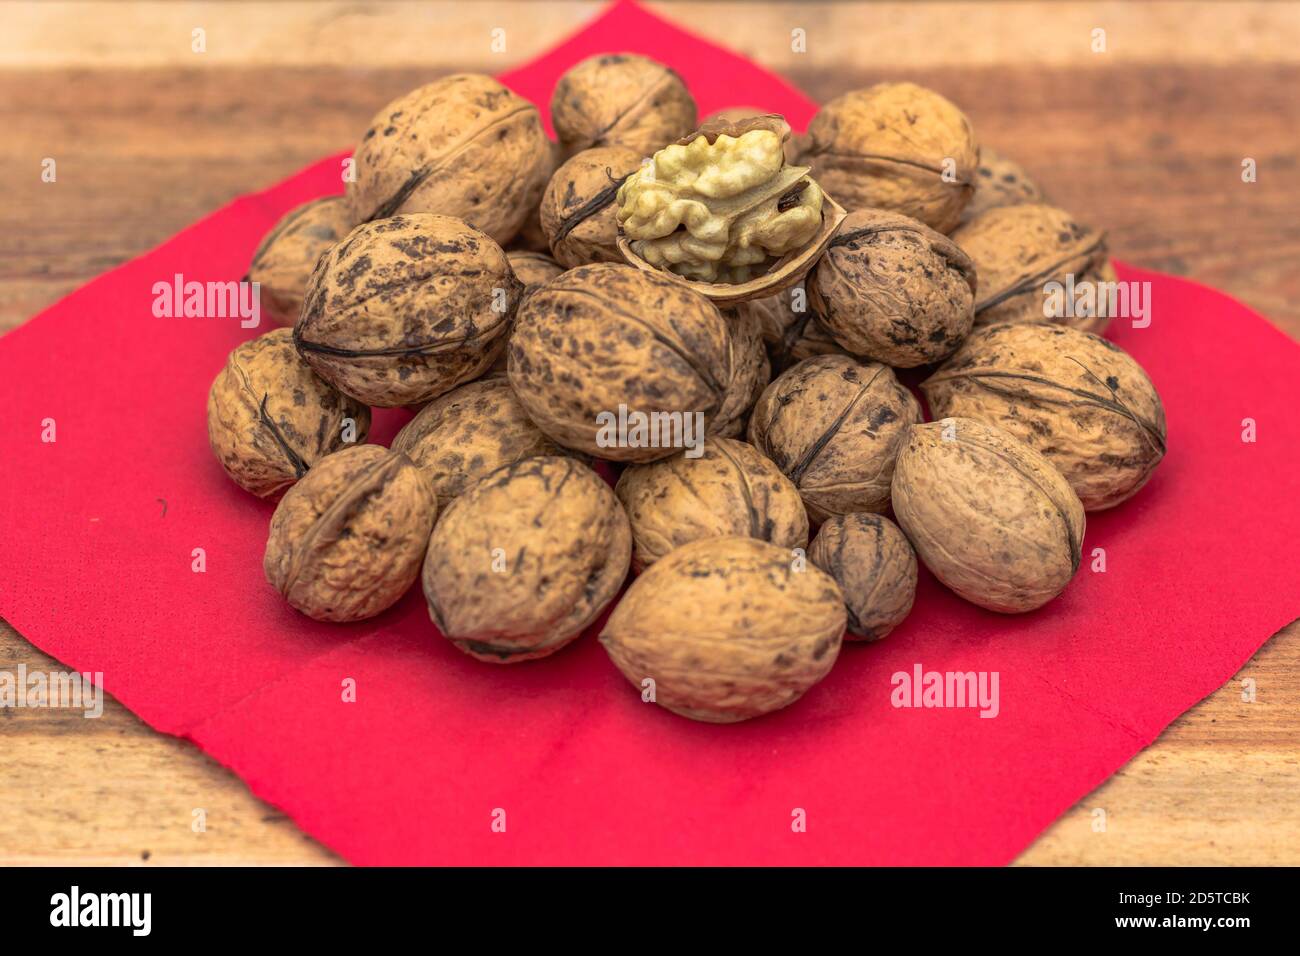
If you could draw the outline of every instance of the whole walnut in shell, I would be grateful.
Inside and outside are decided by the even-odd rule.
[[[302,478],[322,457],[349,444],[365,442],[372,417],[369,407],[345,395],[315,374],[295,349],[290,329],[277,329],[234,348],[211,387],[206,408],[209,443],[226,473],[240,486],[261,497],[271,496]]]
[[[676,549],[654,564],[633,582],[608,620],[600,638],[612,661],[634,686],[667,710],[693,719],[719,723],[734,722],[765,714],[793,703],[829,672],[839,652],[846,619],[843,597],[833,579],[815,567],[795,560],[789,550],[752,537],[703,538]]]
[[[355,224],[344,196],[333,196],[310,201],[295,208],[282,217],[260,243],[253,255],[247,279],[259,285],[261,312],[276,324],[290,326],[297,320],[312,271],[322,255],[349,233]]]
[[[749,425],[749,441],[769,458],[798,486],[812,520],[817,524],[834,515],[865,511],[882,512],[888,507],[895,459],[908,425],[922,421],[919,403],[886,365],[860,362],[850,356],[828,355],[807,359],[786,371],[768,386],[754,408]]]
[[[344,622],[370,618],[398,602],[417,577],[437,511],[437,502],[429,483],[406,456],[375,445],[359,445],[328,455],[284,495],[273,515],[264,560],[265,576],[295,609],[316,620]]]
[[[1128,499],[1144,485],[1165,454],[1167,432],[1163,405],[1149,377],[1128,354],[1104,338],[1071,328],[1045,324],[1002,324],[978,328],[960,349],[921,386],[933,414],[974,419],[998,426],[1043,454],[1062,472],[1088,511],[1106,509]]]
[[[974,263],[954,242],[916,220],[880,209],[851,212],[807,281],[809,297],[823,327],[846,351],[896,367],[908,368],[940,360],[955,350],[972,328],[976,279]]]
[[[552,169],[552,149],[535,106],[490,77],[471,73],[447,76],[392,101],[377,114],[354,153],[356,179],[346,185],[354,221],[365,222],[405,213],[434,213],[458,218],[503,244],[512,239],[536,206]]]
[[[430,540],[422,579],[432,621],[457,647],[483,662],[508,663],[550,655],[578,636],[616,595],[627,574],[631,553],[631,536],[626,515],[606,483],[592,470],[571,458],[537,457],[505,465],[469,487],[447,507]]]
[[[891,488],[895,515],[921,559],[941,582],[965,599],[993,611],[1015,614],[1040,607],[1063,590],[1079,568],[1085,523],[1083,507],[1067,481],[1047,459],[1000,428],[963,418],[949,418],[911,427],[897,461]]]
[[[557,82],[551,102],[552,123],[561,143],[571,154],[597,146],[623,146],[645,157],[696,127],[697,109],[693,98],[676,72],[658,62],[633,54],[603,54],[588,58],[566,71]]]
[[[833,577],[843,592],[848,614],[846,640],[876,641],[883,638],[907,617],[913,605],[918,575],[918,563],[911,545],[898,527],[882,515],[867,513],[834,516],[823,524],[808,549],[808,559]]]
[[[303,310],[292,335],[299,351],[316,372],[346,393],[372,405],[387,407],[423,403],[486,371],[502,349],[523,287],[514,275],[504,252],[492,239],[455,218],[416,213],[362,224],[321,260],[311,278]]]
[[[519,250],[507,252],[507,258],[516,277],[522,284],[524,288],[523,294],[526,295],[561,274],[566,270],[547,253]]]
[[[616,196],[625,179],[640,167],[642,154],[623,146],[606,146],[585,150],[572,157],[559,168],[549,182],[541,203],[541,224],[555,259],[567,268],[595,262],[624,262],[617,245],[618,227]]]
[[[723,402],[715,417],[714,432],[721,437],[735,437],[745,434],[749,412],[771,379],[771,366],[758,325],[739,318],[733,311],[726,311],[723,316],[728,320],[731,346],[731,380],[724,394]]]
[[[507,245],[507,252],[523,251],[538,252],[550,256],[550,245],[541,223],[541,194],[539,194],[536,203],[530,208],[518,233]],[[561,145],[553,141],[549,141],[550,152],[545,172],[544,182],[548,183],[565,158],[565,153]]]
[[[715,422],[732,382],[730,329],[727,322],[712,303],[669,280],[622,265],[602,263],[572,269],[529,295],[521,308],[508,347],[508,377],[522,405],[541,430],[560,445],[603,458],[620,461],[649,461],[697,444],[724,422]]]
[[[969,119],[954,105],[938,93],[911,83],[881,83],[866,89],[849,92],[825,104],[810,123],[800,162],[812,166],[812,173],[825,191],[849,211],[867,208],[889,210],[917,219],[941,233],[951,232],[974,194],[979,151]]]
[[[984,145],[980,151],[980,159],[977,171],[975,195],[963,212],[962,219],[963,223],[990,209],[1004,206],[1037,203],[1042,203],[1044,198],[1041,188],[1019,164]]]
[[[392,443],[392,451],[405,453],[426,476],[443,508],[469,485],[504,465],[532,457],[563,454],[562,450],[547,438],[528,417],[505,378],[491,378],[468,383],[431,401],[399,431]]]
[[[634,566],[639,570],[653,563],[677,547],[704,537],[745,535],[767,541],[787,549],[806,547],[808,539],[808,520],[797,488],[767,459],[748,443],[724,438],[710,438],[696,459],[680,454],[656,462],[629,466],[622,474],[614,490],[629,515],[634,543]]]
[[[1080,223],[1063,210],[1040,204],[1026,204],[993,208],[953,231],[952,238],[974,261],[980,285],[975,304],[975,324],[1052,321],[1100,333],[1109,320],[1109,301],[1105,298],[1069,310],[1074,314],[1056,314],[1048,283],[1065,284],[1071,275],[1074,286],[1096,289],[1097,283],[1115,281],[1104,234]]]

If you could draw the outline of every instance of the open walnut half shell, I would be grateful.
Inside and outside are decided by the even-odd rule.
[[[666,275],[721,306],[770,296],[800,281],[825,249],[846,214],[808,175],[809,168],[787,164],[784,149],[791,129],[782,116],[769,114],[733,122],[717,119],[663,149],[624,182],[618,193],[619,251],[636,268]]]

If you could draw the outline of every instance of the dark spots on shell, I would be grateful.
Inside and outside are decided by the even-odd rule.
[[[880,405],[873,409],[868,420],[869,428],[874,431],[879,429],[883,426],[898,419],[898,415],[891,407],[884,405]]]
[[[383,134],[386,137],[394,135],[397,131],[396,127],[390,125],[384,129]]]
[[[814,661],[818,661],[825,656],[834,644],[834,640],[828,637],[820,640],[814,647],[812,657]]]
[[[1106,386],[1112,391],[1118,390],[1120,386],[1118,379],[1115,375],[1111,375],[1106,378]]]

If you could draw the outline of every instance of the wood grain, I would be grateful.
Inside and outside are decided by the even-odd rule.
[[[1300,139],[1300,4],[1064,3],[779,4],[656,3],[661,12],[777,68],[817,99],[881,79],[905,78],[938,88],[968,110],[983,141],[1021,160],[1058,204],[1107,229],[1117,258],[1221,287],[1300,339]],[[598,4],[410,3],[92,3],[4,4],[0,43],[0,159],[0,331],[13,327],[84,282],[145,250],[241,193],[265,187],[327,153],[347,147],[385,101],[447,70],[500,71],[541,51],[598,13]],[[98,721],[55,710],[0,710],[0,863],[336,863],[338,858],[300,834],[286,817],[252,797],[237,778],[185,742],[159,735],[111,700]],[[1292,625],[1267,644],[1240,673],[1050,828],[1019,860],[1027,864],[1300,863],[1300,626]],[[0,669],[55,666],[11,628],[0,623]],[[491,54],[485,39],[499,23],[509,24],[506,52]],[[1108,54],[1087,51],[1089,31],[1098,24],[1108,29]],[[190,29],[207,29],[208,54],[190,52]],[[1241,182],[1241,160],[1258,161],[1258,183]],[[807,30],[808,53],[791,51],[790,30]],[[41,161],[56,158],[58,182],[41,183]],[[1257,700],[1243,702],[1239,678],[1256,680]],[[206,811],[206,831],[190,828],[195,807]],[[1092,831],[1097,808],[1106,810],[1106,832]]]

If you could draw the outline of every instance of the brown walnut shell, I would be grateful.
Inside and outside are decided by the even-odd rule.
[[[490,77],[475,73],[447,76],[392,101],[377,114],[354,153],[356,180],[347,184],[347,194],[355,222],[367,222],[406,213],[432,213],[459,218],[503,245],[520,230],[531,210],[535,209],[551,170],[552,150],[535,106]]]
[[[736,722],[771,712],[793,703],[829,672],[839,653],[846,619],[843,597],[832,578],[815,567],[795,560],[790,550],[749,537],[719,537],[696,540],[667,554],[633,582],[608,620],[600,638],[612,661],[633,685],[669,711],[692,719],[720,723]]]
[[[926,566],[944,584],[966,600],[993,611],[1015,613],[1036,609],[1061,593],[1080,565],[1085,522],[1084,509],[1067,481],[1047,459],[1000,428],[963,418],[949,418],[911,427],[897,461],[892,484],[893,506],[897,520]]]
[[[283,497],[273,515],[264,560],[265,576],[297,611],[319,621],[348,622],[372,617],[396,603],[416,580],[438,509],[436,499],[429,483],[406,456],[373,444],[347,448],[325,457]]]
[[[570,270],[529,295],[521,308],[508,347],[508,375],[522,406],[541,430],[559,444],[597,457],[620,461],[646,461],[666,457],[685,445],[672,436],[697,443],[725,422],[714,421],[732,381],[730,329],[725,319],[712,304],[666,278],[603,262]],[[652,417],[662,425],[649,436],[612,434],[607,423],[618,418],[621,405],[629,412]],[[696,412],[704,416],[704,433],[696,433]],[[669,444],[655,443],[666,431]]]
[[[1003,322],[1037,322],[1052,321],[1100,333],[1109,321],[1108,302],[1103,299],[1092,313],[1072,316],[1051,316],[1051,298],[1047,293],[1048,282],[1065,284],[1071,275],[1074,283],[1112,282],[1116,279],[1108,258],[1105,234],[1078,222],[1065,211],[1039,203],[997,207],[960,226],[951,237],[974,261],[980,284],[974,307],[976,325]]]
[[[354,225],[348,205],[343,196],[332,196],[311,201],[296,207],[281,218],[260,243],[253,255],[249,270],[248,280],[259,285],[261,312],[277,325],[292,326],[300,313],[309,278],[321,256],[350,232]]]
[[[916,220],[894,213],[878,210],[860,210],[849,214],[806,283],[811,303],[821,323],[839,345],[851,353],[897,367],[908,368],[935,362],[952,353],[971,330],[976,283],[975,264],[954,242]]]
[[[725,315],[730,329],[732,378],[716,416],[715,433],[720,437],[733,438],[745,434],[749,412],[771,379],[771,366],[758,325],[739,318],[731,311]]]
[[[542,194],[538,194],[536,203],[530,208],[518,233],[506,246],[508,252],[524,251],[542,253],[550,257],[550,245],[541,222],[541,204]],[[548,141],[550,152],[545,171],[544,183],[548,183],[565,158],[563,147],[555,141]]]
[[[312,276],[302,314],[293,332],[298,349],[316,372],[348,394],[377,407],[423,403],[486,371],[502,349],[523,288],[514,275],[503,250],[487,236],[456,219],[425,213],[375,221],[358,227],[321,260]]]
[[[290,329],[277,329],[234,348],[211,387],[206,408],[209,443],[226,473],[240,486],[261,497],[271,496],[296,482],[324,456],[351,443],[364,443],[371,423],[371,408],[343,394],[318,376],[295,350]]]
[[[392,451],[406,453],[430,482],[443,508],[473,483],[502,466],[531,457],[560,455],[564,452],[542,433],[528,417],[505,378],[493,378],[467,383],[433,400],[399,431],[392,443]]]
[[[696,104],[679,75],[670,68],[645,57],[629,54],[600,54],[582,61],[565,72],[557,82],[551,102],[551,118],[559,140],[571,154],[597,146],[623,146],[645,157],[694,128],[697,120]]]
[[[975,195],[963,211],[962,222],[967,222],[989,209],[1005,206],[1044,202],[1044,196],[1040,187],[1019,164],[984,145],[980,152],[980,160],[977,172]]]
[[[614,490],[630,518],[634,544],[634,567],[639,571],[679,546],[704,537],[746,535],[789,549],[806,547],[808,540],[808,519],[796,486],[750,444],[726,438],[709,438],[697,459],[680,454],[657,462],[630,466],[622,474]]]
[[[525,296],[561,274],[566,270],[547,253],[519,250],[507,253],[507,258],[516,277],[523,285]]]
[[[876,641],[883,638],[906,618],[913,605],[918,576],[917,558],[907,538],[893,522],[878,514],[856,513],[832,517],[822,525],[808,549],[808,559],[835,579],[844,595],[848,616],[846,640]]]
[[[631,554],[631,535],[626,515],[608,485],[592,470],[571,458],[539,457],[504,466],[473,485],[447,507],[430,540],[422,583],[433,622],[454,645],[481,661],[507,663],[547,656],[576,638],[617,594],[628,572]]]
[[[810,123],[800,162],[812,166],[813,174],[824,190],[850,211],[872,207],[897,212],[920,221],[943,234],[949,232],[959,223],[962,211],[974,195],[979,152],[969,119],[954,105],[938,93],[910,83],[884,83],[845,94],[824,105]]]
[[[960,349],[921,386],[934,415],[974,419],[996,425],[1041,453],[1062,472],[1088,511],[1106,509],[1127,500],[1145,484],[1165,454],[1167,434],[1163,404],[1147,374],[1128,354],[1104,338],[1071,328],[1045,324],[1003,324],[979,327]]]
[[[554,258],[567,268],[597,262],[623,262],[623,257],[617,246],[618,230],[616,195],[625,178],[640,167],[642,154],[625,147],[609,146],[589,149],[575,155],[562,165],[550,180],[541,202],[541,224]]]
[[[886,365],[860,362],[850,356],[826,355],[805,360],[786,371],[768,386],[754,408],[749,424],[748,440],[767,456],[798,486],[813,523],[819,523],[834,515],[865,511],[882,513],[888,506],[895,458],[909,425],[922,421],[919,403]]]

